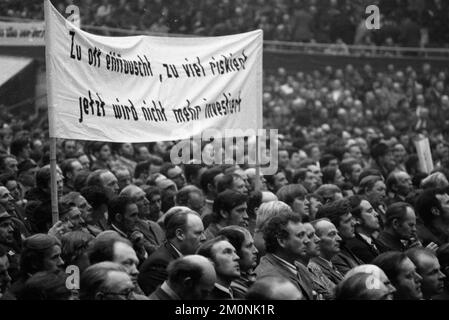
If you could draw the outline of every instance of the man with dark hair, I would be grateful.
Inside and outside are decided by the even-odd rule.
[[[370,168],[379,170],[384,178],[385,179],[388,177],[389,173],[393,171],[395,167],[395,164],[392,153],[388,145],[384,142],[380,142],[375,144],[371,147],[371,156],[373,160],[370,166]]]
[[[201,188],[201,177],[203,173],[208,169],[201,164],[190,164],[190,163],[184,165],[184,172],[186,179],[187,183],[191,184],[199,188]]]
[[[254,270],[257,265],[257,259],[258,251],[254,244],[253,238],[248,230],[239,226],[229,226],[220,230],[219,235],[225,236],[234,247],[237,254],[240,258],[239,262],[241,275],[239,279],[234,280],[231,285],[235,298],[243,300],[249,287],[254,283],[256,277]]]
[[[373,260],[372,264],[376,265],[382,269],[396,290],[393,294],[395,300],[422,300],[423,296],[421,288],[422,277],[417,272],[416,267],[412,261],[407,256],[404,252],[392,251],[382,253]]]
[[[61,145],[63,154],[65,159],[69,159],[77,157],[77,148],[76,141],[74,140],[63,140]]]
[[[387,198],[386,203],[389,204],[406,201],[407,196],[413,191],[413,187],[411,177],[407,172],[403,171],[392,171],[388,176],[386,180]]]
[[[205,205],[201,213],[201,217],[203,218],[213,213],[213,204],[215,199],[217,195],[217,184],[219,180],[223,175],[222,170],[217,167],[213,167],[206,170],[202,175],[200,181],[201,188],[206,198],[205,201]]]
[[[306,229],[302,223],[299,216],[294,214],[284,214],[286,215],[275,216],[271,217],[264,225],[263,230],[263,236],[265,241],[266,251],[266,255],[262,257],[259,264],[255,270],[258,279],[268,276],[279,275],[291,281],[302,293],[306,300],[310,300],[314,299],[313,285],[311,277],[307,269],[298,264],[297,260],[305,259],[307,255],[307,247],[310,240],[307,235]]]
[[[11,287],[5,295],[5,299],[16,299],[20,294],[27,280],[34,274],[40,271],[53,271],[63,268],[64,262],[61,258],[61,242],[56,238],[46,234],[36,234],[26,238],[23,242],[23,247],[20,258],[20,273],[18,279],[13,283]]]
[[[423,294],[423,298],[430,300],[434,296],[443,293],[444,287],[445,274],[441,271],[440,264],[437,257],[435,253],[425,248],[413,248],[406,251],[406,254],[415,265],[417,273],[422,277],[421,288]]]
[[[226,174],[218,180],[217,187],[217,192],[220,193],[226,190],[231,190],[243,193],[243,194],[248,195],[248,190],[245,183],[244,179],[239,174],[233,173],[231,174]]]
[[[138,208],[136,204],[130,197],[122,196],[117,196],[111,200],[108,206],[108,218],[111,229],[115,231],[119,234],[126,239],[130,239],[132,233],[136,230],[136,226],[138,218]]]
[[[247,197],[242,193],[230,190],[226,190],[218,195],[214,202],[213,207],[212,221],[205,231],[205,236],[207,240],[209,240],[217,236],[219,231],[224,227],[232,225],[238,225],[248,229],[249,223],[249,217],[247,213]]]
[[[80,281],[80,300],[134,300],[134,285],[129,275],[123,266],[117,263],[107,261],[94,264],[89,267],[82,273]]]
[[[163,213],[161,210],[162,205],[161,196],[161,192],[158,187],[152,186],[143,186],[142,188],[144,191],[149,202],[149,219],[152,221],[158,222],[161,217],[162,217]]]
[[[274,193],[275,193],[282,187],[288,184],[288,181],[285,175],[284,171],[283,171],[279,169],[275,174],[271,175],[265,175],[264,177],[266,181],[268,190],[269,190]],[[295,178],[294,177],[292,181],[296,183]]]
[[[342,161],[339,167],[340,170],[345,180],[345,182],[350,182],[355,189],[356,190],[357,189],[359,182],[359,178],[360,174],[362,171],[362,167],[360,163],[356,160],[351,158],[350,159],[346,159]]]
[[[201,242],[205,240],[203,234],[204,228],[201,219],[198,214],[186,207],[174,207],[166,213],[164,222],[166,234],[166,241],[152,254],[151,254],[141,266],[140,270],[139,283],[146,295],[152,294],[161,283],[167,279],[167,274],[166,267],[172,261],[184,255],[194,254]]]
[[[276,276],[267,276],[261,279],[257,279],[255,283],[249,289],[246,295],[245,300],[303,300],[304,298],[301,292],[292,282],[285,278],[280,276]]]
[[[296,183],[301,184],[306,189],[308,193],[313,193],[320,185],[320,184],[318,176],[308,169],[304,168],[300,168],[295,174],[293,178],[293,182]]]
[[[398,251],[403,252],[408,249],[412,238],[416,237],[416,216],[414,210],[410,204],[403,202],[398,202],[388,206],[386,213],[386,219],[384,229],[380,233],[377,239],[377,247],[381,253],[388,251]]]
[[[167,267],[168,279],[149,296],[150,300],[202,300],[206,299],[214,287],[216,280],[216,275],[214,267],[210,260],[200,255],[186,255],[188,256],[181,257],[171,262]]]
[[[63,193],[66,194],[72,191],[75,191],[74,183],[75,179],[75,177],[79,172],[83,170],[83,168],[80,162],[75,158],[70,158],[72,159],[67,159],[62,162],[61,167],[62,173],[65,179],[64,182],[64,186]]]
[[[210,259],[214,265],[216,276],[216,281],[213,288],[208,297],[211,300],[231,300],[235,299],[231,285],[232,281],[238,279],[240,276],[239,258],[233,245],[223,236],[219,236],[205,242],[198,249],[196,253]]]
[[[27,136],[22,136],[16,138],[12,141],[10,149],[10,153],[16,157],[18,163],[22,163],[21,162],[30,158],[31,147],[30,144],[30,138]]]
[[[355,237],[346,241],[347,247],[361,260],[368,265],[380,253],[376,245],[376,240],[373,236],[374,233],[380,231],[379,216],[372,206],[369,201],[359,196],[352,196],[348,198],[351,208],[351,212],[356,221],[355,230]]]
[[[438,245],[441,245],[449,242],[449,195],[445,189],[429,189],[423,191],[418,197],[415,202],[415,208],[418,215],[417,230],[418,237],[424,246],[426,246],[432,242]]]
[[[25,198],[29,200],[25,210],[28,216],[33,233],[47,233],[52,224],[51,211],[51,181],[50,166],[48,165],[39,169],[36,174],[36,186],[27,192]],[[63,185],[63,178],[62,173],[57,166],[57,189],[58,197],[62,197]]]
[[[92,208],[92,212],[89,216],[89,219],[85,219],[85,221],[88,225],[88,230],[91,225],[93,230],[97,234],[101,232],[109,229],[108,221],[106,217],[108,209],[108,199],[106,191],[103,187],[97,186],[86,186],[81,191],[81,195],[85,198]]]
[[[317,214],[317,218],[327,218],[335,225],[342,240],[340,244],[340,252],[332,258],[332,262],[342,275],[344,275],[351,269],[364,263],[349,249],[345,242],[352,239],[355,237],[355,222],[351,212],[351,207],[349,201],[346,199],[342,199],[331,203],[329,203],[320,208]]]

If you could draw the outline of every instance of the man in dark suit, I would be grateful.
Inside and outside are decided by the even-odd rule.
[[[171,262],[167,268],[168,274],[168,279],[149,296],[150,300],[202,300],[206,298],[212,290],[216,281],[216,274],[213,265],[209,259],[199,255],[189,255],[177,259]]]
[[[359,196],[353,196],[348,198],[351,205],[351,212],[356,221],[355,231],[355,237],[346,241],[347,247],[360,259],[366,264],[370,264],[373,259],[379,255],[379,251],[376,245],[376,241],[372,236],[374,232],[378,231],[380,227],[378,214],[367,200]]]
[[[258,279],[268,276],[281,276],[292,282],[302,293],[304,299],[311,300],[314,298],[313,291],[313,282],[307,268],[297,261],[299,258],[301,261],[306,260],[307,252],[307,246],[310,241],[305,228],[298,216],[291,213],[275,216],[268,220],[265,225],[263,231],[266,247],[266,255],[262,257],[258,266],[255,270]]]
[[[407,250],[411,243],[417,232],[416,225],[416,217],[414,209],[412,208],[410,204],[403,202],[398,202],[389,206],[386,212],[386,220],[384,229],[377,238],[378,248],[381,253],[389,251],[398,251],[403,252]]]
[[[335,225],[342,240],[340,244],[340,252],[332,258],[332,263],[339,271],[343,276],[351,269],[364,263],[349,249],[345,242],[352,239],[355,237],[355,221],[351,212],[351,207],[348,199],[342,199],[331,203],[329,203],[320,208],[317,214],[317,218],[327,218]]]
[[[155,291],[158,286],[167,279],[167,273],[166,268],[170,262],[184,255],[193,254],[204,239],[203,233],[204,229],[201,219],[198,214],[186,207],[174,207],[168,211],[165,220],[166,242],[147,258],[140,268],[140,272],[138,282],[144,292],[148,295]]]
[[[216,281],[213,288],[208,297],[209,300],[231,300],[235,299],[232,287],[231,286],[232,281],[239,279],[241,275],[239,261],[240,259],[235,248],[225,236],[219,236],[207,241],[198,248],[197,254],[208,258],[213,262],[216,274]]]

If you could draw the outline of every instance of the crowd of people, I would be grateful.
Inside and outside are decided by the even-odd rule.
[[[152,1],[137,0],[129,1],[119,0],[85,1],[56,0],[52,1],[64,15],[67,6],[73,3],[79,6],[82,24],[133,30],[143,30],[156,33],[192,34],[208,36],[224,35],[248,31],[260,28],[264,30],[264,39],[269,40],[327,43],[341,42],[349,44],[380,45],[390,47],[400,46],[417,47],[446,47],[449,43],[449,31],[447,21],[449,14],[447,2],[440,0],[425,1],[421,0],[380,0],[376,1],[358,0],[263,0],[251,1],[237,0],[215,1],[211,0],[169,1],[156,0]],[[7,0],[0,3],[0,16],[37,19],[43,20],[42,2],[38,0],[22,2]],[[368,5],[378,5],[381,15],[381,30],[367,30],[364,24],[369,15],[365,12]]]
[[[435,70],[427,63],[420,69],[396,70],[392,64],[386,72],[376,72],[368,65],[359,70],[351,66],[340,70],[329,67],[309,73],[288,74],[283,68],[265,75],[263,100],[265,127],[278,129],[277,172],[271,175],[256,175],[256,168],[245,161],[227,165],[198,163],[172,164],[169,156],[175,141],[133,144],[90,141],[58,140],[56,162],[59,221],[53,224],[52,217],[50,156],[46,119],[13,116],[2,107],[0,140],[0,299],[79,299],[84,300],[131,299],[152,300],[205,299],[382,300],[449,299],[449,148],[447,144],[447,110],[449,106],[447,70]],[[415,134],[429,138],[433,157],[434,171],[424,173],[412,142]],[[212,156],[216,152],[239,151],[240,145],[224,144],[218,150],[215,142],[204,141],[199,145],[191,144]],[[248,137],[243,152],[247,153],[255,139]],[[73,281],[73,270],[81,277]]]

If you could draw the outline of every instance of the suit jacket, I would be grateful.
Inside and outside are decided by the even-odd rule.
[[[337,268],[329,263],[329,262],[320,257],[315,257],[310,260],[309,264],[309,268],[315,269],[317,268],[321,269],[322,273],[334,284],[337,285],[343,278],[343,276]]]
[[[179,255],[170,244],[167,240],[163,245],[159,247],[156,251],[147,258],[140,268],[140,272],[138,278],[138,283],[146,295],[149,295],[156,290],[158,286],[164,282],[168,277],[166,269],[169,263],[174,260],[180,257]]]
[[[165,238],[165,234],[161,227],[157,223],[153,221],[148,220],[144,221],[139,219],[136,225],[137,229],[144,235],[144,246],[149,256],[158,249],[163,243]]]
[[[163,288],[163,286],[160,286],[149,296],[149,300],[177,300],[179,299],[173,296],[169,294],[171,293],[165,291]]]
[[[365,239],[360,236],[360,234],[356,233],[354,238],[346,241],[346,246],[361,260],[366,264],[370,264],[380,253],[377,247],[377,242],[373,239],[373,243],[376,247],[368,243]]]
[[[340,247],[340,253],[339,253],[335,256],[331,260],[334,265],[340,272],[343,276],[351,269],[357,266],[364,264],[362,260],[361,260],[346,246],[345,242],[341,242]]]
[[[259,264],[255,270],[258,279],[259,279],[265,276],[280,276],[285,278],[289,280],[301,291],[303,295],[306,300],[313,300],[313,293],[312,282],[309,274],[308,279],[306,279],[305,273],[301,269],[299,273],[297,265],[297,273],[295,276],[292,272],[270,253],[268,253],[263,257],[262,257]]]
[[[214,286],[213,290],[210,292],[208,298],[207,296],[207,300],[233,300],[233,298],[226,292]]]
[[[377,244],[378,248],[381,253],[389,251],[398,251],[403,252],[407,249],[405,245],[403,244],[399,238],[392,235],[384,230],[379,235],[377,239]]]

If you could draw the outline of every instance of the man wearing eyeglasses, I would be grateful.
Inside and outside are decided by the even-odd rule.
[[[122,265],[108,261],[93,264],[84,271],[81,277],[80,286],[80,300],[135,300],[134,285],[131,278]]]

